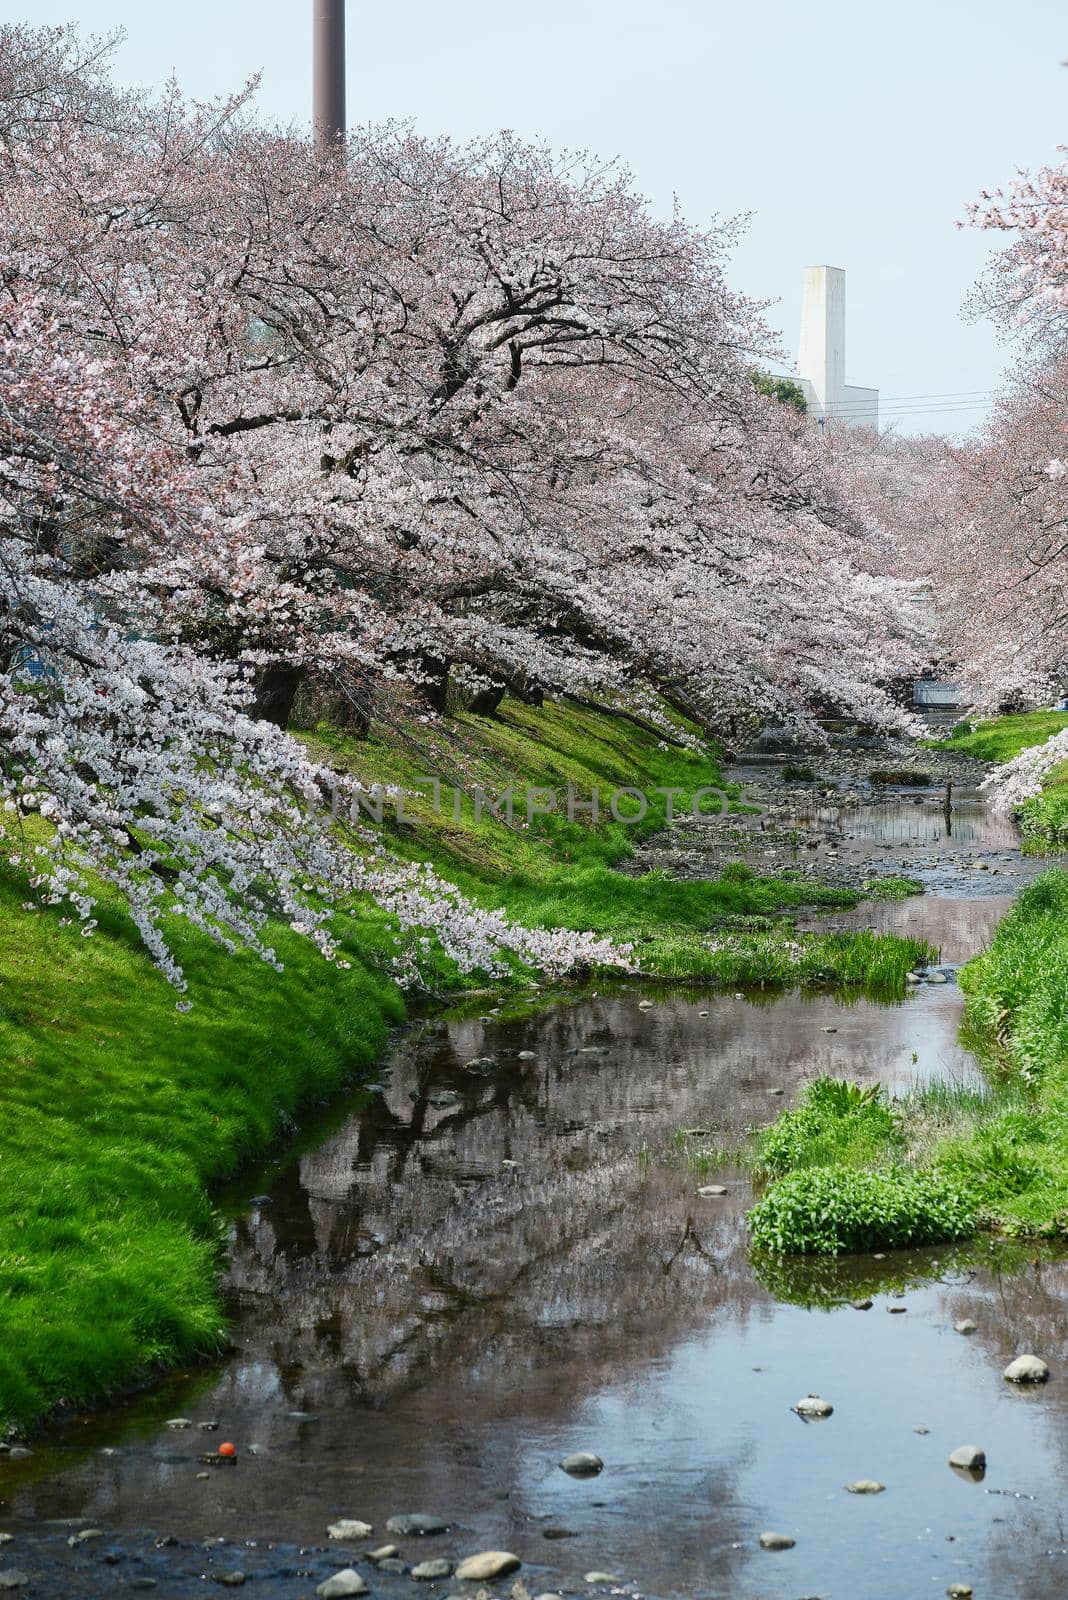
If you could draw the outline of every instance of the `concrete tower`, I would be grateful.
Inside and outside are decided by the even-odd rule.
[[[845,272],[841,269],[820,264],[805,269],[801,330],[797,369],[800,383],[805,393],[811,415],[819,421],[836,420],[846,423],[878,426],[878,390],[845,385]]]

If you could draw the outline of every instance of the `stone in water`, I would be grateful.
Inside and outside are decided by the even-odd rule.
[[[357,1519],[342,1519],[328,1526],[328,1537],[334,1540],[361,1540],[370,1536],[373,1532],[373,1525]]]
[[[828,1418],[833,1414],[833,1406],[819,1395],[810,1394],[804,1397],[792,1408],[796,1414],[808,1420]]]
[[[322,1600],[345,1600],[368,1593],[367,1586],[360,1574],[350,1567],[340,1571],[324,1581],[316,1589],[316,1594]]]
[[[954,1449],[948,1458],[950,1466],[967,1472],[980,1473],[985,1471],[986,1463],[985,1451],[979,1447],[972,1445],[963,1445]]]
[[[796,1542],[791,1536],[774,1532],[763,1532],[759,1537],[760,1546],[765,1550],[774,1551],[783,1551],[793,1548]]]
[[[468,1581],[491,1581],[518,1569],[522,1562],[512,1553],[500,1551],[485,1551],[470,1556],[462,1560],[455,1569],[455,1575],[457,1579]]]
[[[573,1476],[592,1476],[598,1474],[603,1468],[603,1460],[593,1452],[587,1451],[580,1451],[569,1455],[560,1462],[561,1469]]]
[[[386,1531],[398,1537],[439,1535],[447,1530],[448,1524],[446,1520],[431,1514],[420,1513],[398,1515],[389,1519],[386,1524]]]
[[[1018,1356],[1006,1368],[1003,1375],[1008,1382],[1016,1384],[1044,1384],[1050,1376],[1050,1369],[1044,1360],[1029,1353]]]
[[[439,1558],[420,1563],[411,1569],[411,1577],[416,1580],[427,1581],[448,1577],[452,1571],[452,1566],[450,1562]]]

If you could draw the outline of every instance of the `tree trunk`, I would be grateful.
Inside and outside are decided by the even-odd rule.
[[[418,693],[430,708],[439,713],[444,713],[446,709],[451,661],[444,659],[423,657],[418,664],[425,677],[417,686]]]
[[[260,670],[257,675],[254,699],[250,714],[256,720],[268,721],[283,729],[288,725],[297,692],[305,676],[306,668],[286,663],[275,663]]]
[[[504,697],[507,689],[507,685],[495,682],[480,690],[473,695],[469,702],[468,707],[469,712],[475,715],[489,717],[495,713]]]

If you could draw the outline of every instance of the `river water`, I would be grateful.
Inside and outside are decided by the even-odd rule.
[[[407,1562],[487,1548],[513,1550],[531,1593],[596,1594],[587,1572],[611,1573],[615,1589],[710,1600],[909,1599],[972,1586],[976,1595],[1038,1599],[1068,1594],[1068,1265],[1054,1250],[990,1245],[795,1265],[761,1282],[747,1260],[748,1179],[730,1167],[712,1174],[723,1197],[701,1197],[694,1152],[769,1121],[807,1079],[823,1073],[877,1081],[898,1092],[919,1080],[978,1081],[978,1067],[957,1041],[960,995],[952,969],[986,943],[1028,869],[1002,824],[967,796],[948,839],[935,802],[915,807],[910,798],[838,815],[812,813],[824,850],[880,856],[880,871],[908,870],[929,883],[929,893],[824,919],[822,926],[878,926],[922,934],[940,947],[948,983],[922,986],[895,1004],[832,995],[702,993],[691,988],[614,987],[610,994],[542,994],[504,1007],[434,1017],[406,1030],[385,1060],[380,1082],[305,1135],[272,1169],[247,1177],[223,1198],[233,1218],[228,1288],[234,1348],[218,1366],[188,1374],[111,1411],[71,1419],[33,1447],[33,1455],[0,1464],[0,1565],[25,1571],[30,1592],[79,1600],[154,1585],[162,1597],[202,1592],[204,1580],[241,1568],[256,1596],[300,1596],[353,1556],[375,1593],[440,1596],[474,1588],[450,1579],[418,1586],[359,1560],[360,1545],[347,1558],[327,1546],[326,1526],[338,1517],[358,1517],[375,1525],[374,1546],[389,1516],[434,1512],[451,1525],[441,1537],[397,1541]],[[1043,1354],[1054,1378],[1039,1392],[1018,1392],[1002,1378],[1004,1364],[1022,1349]],[[989,1466],[981,1482],[953,1472],[948,1453],[963,1442],[986,1449]],[[593,1450],[605,1460],[599,1476],[577,1480],[558,1468],[571,1451]],[[807,1425],[791,1411],[800,1396],[817,1392],[835,1405],[830,1419]],[[234,1470],[206,1470],[196,1459],[222,1438],[236,1442]],[[783,1553],[760,1549],[759,1533],[772,1529],[797,1541]],[[219,1433],[166,1427],[177,1416],[219,1423]],[[886,1492],[871,1497],[844,1492],[860,1478],[881,1480]]]

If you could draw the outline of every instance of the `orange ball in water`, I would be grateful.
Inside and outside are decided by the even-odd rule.
[[[231,1442],[222,1442],[218,1448],[218,1455],[226,1457],[231,1457],[236,1456],[236,1446]]]

